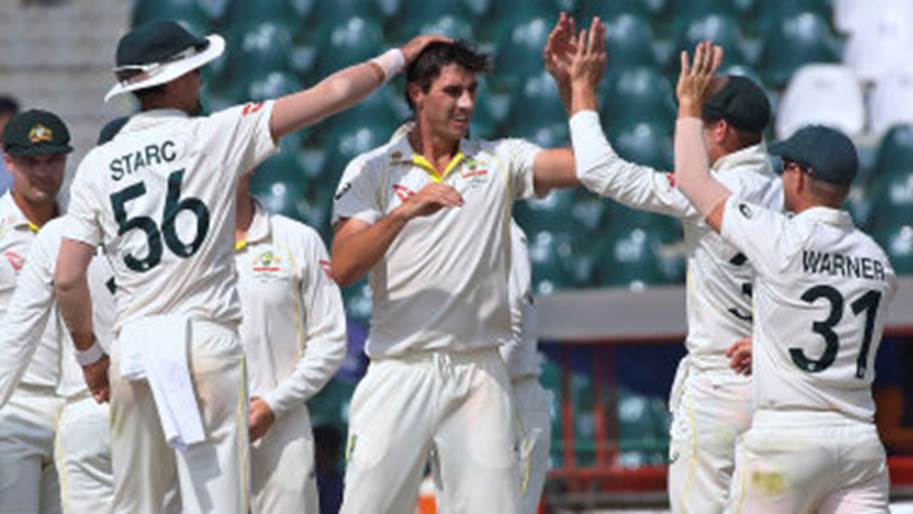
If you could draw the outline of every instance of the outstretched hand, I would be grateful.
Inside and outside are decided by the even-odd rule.
[[[575,51],[571,58],[569,71],[572,84],[579,85],[584,85],[594,90],[604,75],[607,63],[606,38],[606,27],[598,17],[594,17],[588,30],[583,30],[578,33],[575,44]]]
[[[687,116],[700,117],[702,108],[705,101],[709,97],[715,73],[721,64],[723,57],[723,51],[721,47],[715,46],[709,41],[699,42],[695,49],[693,63],[689,63],[689,57],[687,51],[681,51],[681,68],[676,91],[679,104],[679,117]]]
[[[562,12],[557,23],[549,35],[543,54],[546,70],[554,79],[560,88],[564,87],[570,90],[570,67],[573,56],[576,52],[576,27],[574,18]]]

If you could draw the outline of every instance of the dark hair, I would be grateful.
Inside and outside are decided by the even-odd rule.
[[[450,64],[455,64],[472,73],[486,73],[492,70],[491,58],[489,54],[480,52],[466,42],[462,41],[440,42],[432,43],[425,47],[416,59],[406,70],[406,84],[417,83],[424,92],[428,92],[433,81],[438,78],[443,67]],[[405,96],[410,108],[414,110],[414,106],[406,88]]]
[[[13,97],[5,95],[0,95],[0,114],[16,115],[19,111],[20,108],[18,103]]]

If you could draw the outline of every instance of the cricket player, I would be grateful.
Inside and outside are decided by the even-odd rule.
[[[243,316],[240,333],[248,366],[251,399],[249,419],[252,477],[252,512],[317,514],[319,510],[316,481],[314,441],[306,401],[320,390],[339,368],[346,354],[346,321],[339,288],[328,275],[329,255],[319,235],[308,226],[280,215],[268,213],[250,194],[248,173],[240,179],[237,196],[235,263],[239,275],[238,288]]]
[[[64,401],[56,392],[59,381],[60,332],[63,328],[55,317],[36,336],[39,340],[32,348],[27,367],[14,374],[5,372],[0,380],[7,391],[14,389],[0,411],[0,513],[41,513],[60,512],[60,491],[57,472],[54,463],[54,439],[57,423]],[[56,196],[63,181],[67,155],[71,151],[69,129],[57,115],[43,110],[27,110],[14,116],[4,127],[3,137],[4,161],[14,180],[12,189],[0,197],[0,315],[5,317],[10,308],[18,276],[30,258],[31,248],[40,229],[59,214]],[[0,330],[5,334],[12,332],[16,327],[1,325]]]
[[[62,244],[55,274],[55,287],[60,307],[81,359],[85,379],[97,401],[111,400],[114,511],[119,514],[161,513],[163,496],[177,482],[184,512],[243,513],[250,508],[250,480],[246,368],[237,329],[241,316],[233,254],[236,179],[276,151],[279,138],[358,102],[409,63],[433,37],[416,38],[400,50],[392,50],[371,61],[344,69],[309,89],[268,102],[238,106],[204,117],[199,115],[200,68],[223,53],[225,42],[218,34],[199,39],[174,22],[162,21],[139,26],[120,39],[116,54],[117,82],[106,98],[129,92],[137,96],[142,111],[132,116],[111,142],[95,148],[83,159],[72,187],[69,227]],[[95,337],[85,271],[97,246],[103,245],[119,288],[109,384],[109,359]]]
[[[888,307],[896,288],[896,276],[883,250],[868,236],[858,229],[842,206],[857,171],[857,154],[852,142],[838,131],[821,126],[807,126],[769,149],[784,160],[782,177],[785,205],[792,217],[740,197],[710,173],[703,138],[702,108],[715,80],[714,76],[723,52],[706,42],[698,45],[692,64],[684,51],[678,85],[679,111],[675,139],[676,179],[681,189],[713,230],[744,253],[755,268],[753,347],[754,398],[756,409],[750,429],[741,438],[728,512],[775,514],[830,513],[888,513],[888,481],[885,454],[873,421],[875,407],[871,392],[875,357],[882,335]]]
[[[512,264],[509,276],[509,294],[511,313],[511,339],[499,349],[506,364],[512,386],[520,435],[520,469],[522,504],[521,512],[525,514],[536,514],[544,485],[548,466],[551,437],[550,394],[540,384],[542,358],[538,351],[538,327],[531,283],[531,271],[527,238],[522,229],[512,219],[511,224],[511,254]]]
[[[547,67],[572,104],[570,128],[580,182],[590,191],[637,209],[669,215],[682,221],[687,258],[687,356],[680,362],[669,403],[673,418],[670,428],[670,460],[668,486],[672,513],[718,514],[724,511],[735,463],[736,439],[749,428],[752,412],[750,377],[732,373],[726,351],[734,341],[750,336],[753,321],[751,298],[753,275],[750,258],[711,229],[676,186],[674,175],[625,161],[616,154],[603,133],[597,111],[597,87],[602,74],[597,61],[573,54],[576,44],[573,19],[563,14],[550,37],[545,56]],[[772,115],[764,90],[746,78],[726,75],[718,81],[702,111],[704,141],[714,177],[744,199],[773,209],[782,210],[782,189],[770,166],[762,134]]]
[[[373,296],[373,315],[366,351],[372,362],[352,398],[347,453],[346,485],[342,513],[413,513],[423,468],[433,450],[435,471],[440,478],[435,496],[443,512],[520,512],[520,480],[514,447],[514,418],[510,379],[497,347],[512,338],[507,276],[511,268],[510,237],[511,206],[515,200],[546,194],[553,188],[577,185],[570,149],[543,150],[521,139],[486,141],[465,139],[474,109],[478,74],[489,69],[489,58],[461,42],[431,44],[407,70],[406,96],[417,122],[406,135],[355,158],[347,167],[336,193],[331,268],[336,282],[348,286],[368,273]]]
[[[108,406],[95,403],[87,389],[67,331],[58,330],[59,378],[56,393],[65,401],[55,428],[54,456],[61,484],[60,497],[63,512],[107,513],[111,511],[113,480],[111,465]],[[6,403],[39,346],[49,324],[62,325],[54,297],[53,276],[60,244],[67,226],[65,217],[58,217],[44,225],[33,241],[28,259],[20,273],[14,293],[2,322],[4,329],[0,339],[0,406]],[[109,348],[111,339],[110,327],[114,314],[114,283],[107,260],[100,254],[93,258],[89,271],[89,284],[93,301],[93,323],[105,348]]]

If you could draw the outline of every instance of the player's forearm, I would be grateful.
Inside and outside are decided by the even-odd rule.
[[[615,151],[607,139],[600,123],[598,114],[593,111],[580,111],[571,118],[569,125],[575,160],[576,175],[583,186],[590,191],[600,196],[610,198],[629,207],[680,217],[687,217],[692,211],[691,206],[670,182],[666,173],[622,159]]]
[[[342,233],[338,232],[332,244],[331,273],[335,282],[343,287],[352,285],[368,273],[383,257],[408,220],[402,209],[398,208],[368,228],[359,232],[341,237]]]
[[[87,280],[87,269],[95,249],[85,244],[65,239],[61,245],[54,278],[54,291],[63,317],[77,350],[82,351],[88,350],[94,342],[91,298]]]
[[[351,66],[332,74],[313,87],[306,90],[279,98],[274,107],[270,122],[271,135],[276,140],[287,134],[316,123],[325,118],[355,105],[401,70],[404,64],[402,52],[398,50],[393,50],[372,60]]]
[[[597,86],[582,80],[576,80],[571,82],[571,87],[570,91],[571,95],[570,108],[569,112],[571,117],[581,111],[598,111]]]
[[[692,116],[690,111],[683,109],[680,113],[676,126],[674,143],[675,177],[678,187],[702,216],[708,216],[729,197],[730,193],[726,187],[711,177],[709,170],[709,160],[703,138],[703,121],[698,117]]]

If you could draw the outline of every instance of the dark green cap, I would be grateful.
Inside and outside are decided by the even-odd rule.
[[[19,113],[9,120],[3,132],[3,149],[5,153],[14,156],[31,156],[48,154],[69,153],[73,148],[69,146],[70,135],[66,125],[57,115],[43,110],[33,109]]]
[[[705,119],[723,119],[738,129],[754,132],[763,132],[771,120],[771,109],[769,101],[763,89],[750,79],[736,75],[727,75],[725,85],[707,100],[703,106],[702,115]]]
[[[838,185],[850,185],[856,176],[858,167],[858,157],[856,149],[850,138],[837,130],[819,125],[810,125],[800,129],[787,139],[773,144],[769,148],[770,153],[798,163],[807,168],[808,174],[816,179]]]
[[[103,126],[98,135],[97,141],[96,145],[101,145],[106,143],[113,139],[120,131],[130,118],[129,116],[121,116],[110,121]]]
[[[209,40],[195,36],[178,23],[173,21],[153,21],[139,26],[122,37],[118,43],[116,54],[116,68],[123,68],[133,66],[140,66],[165,62],[170,60],[181,53],[191,48],[198,50],[204,50],[209,44]]]

